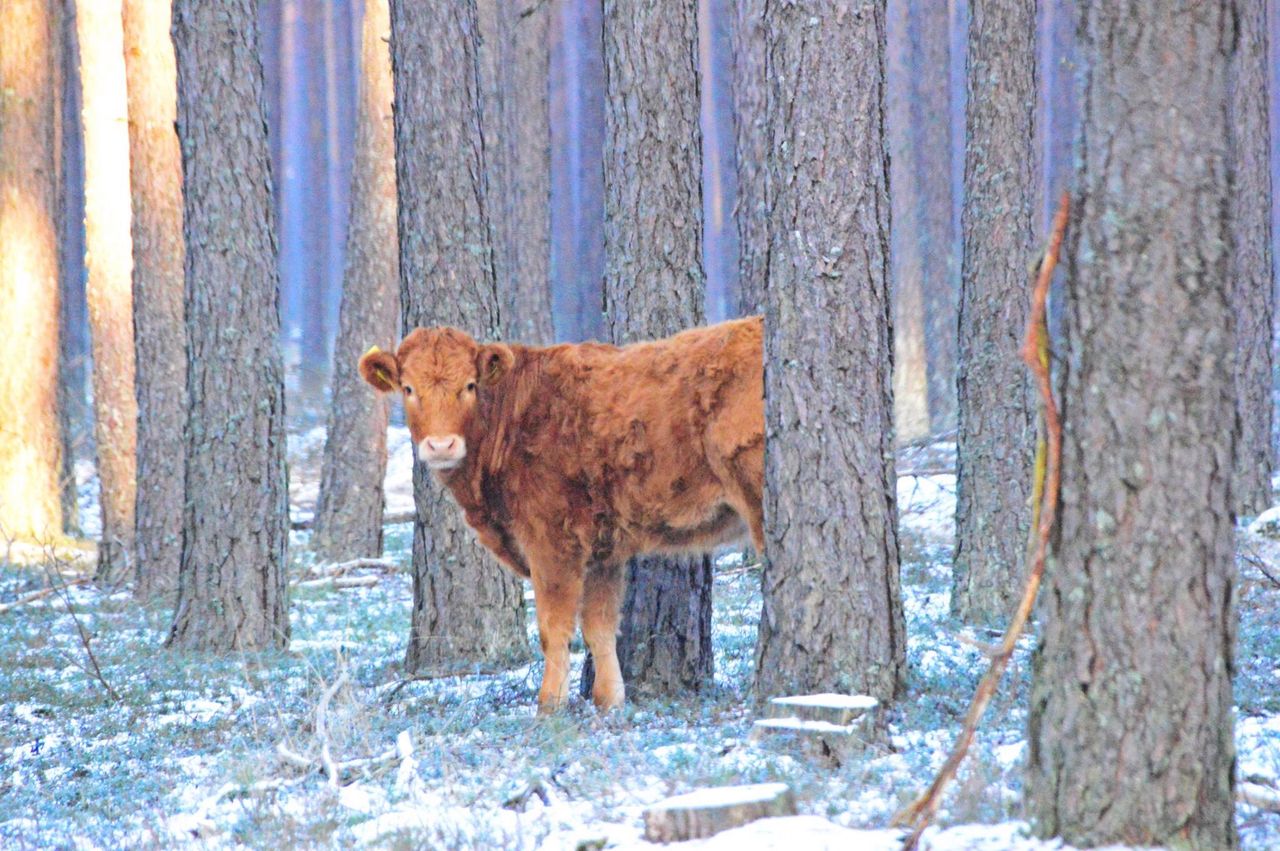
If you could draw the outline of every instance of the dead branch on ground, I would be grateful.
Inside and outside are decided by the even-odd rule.
[[[979,723],[995,693],[1029,617],[1042,579],[1050,534],[1055,521],[1060,485],[1062,428],[1050,378],[1047,315],[1046,305],[1049,287],[1057,262],[1069,212],[1069,197],[1064,193],[1054,219],[1050,239],[1032,295],[1032,305],[1021,355],[1034,376],[1043,407],[1042,418],[1045,432],[1038,443],[1034,475],[1033,526],[1036,537],[1030,555],[1028,576],[1022,598],[1002,641],[974,695],[960,733],[948,758],[927,790],[893,819],[893,825],[911,827],[911,832],[904,841],[903,851],[915,851],[924,830],[933,822],[944,790],[954,778],[972,743]]]

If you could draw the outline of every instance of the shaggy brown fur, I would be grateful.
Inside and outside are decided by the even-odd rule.
[[[431,465],[458,502],[480,541],[516,574],[532,579],[546,668],[538,702],[541,712],[557,709],[567,698],[568,643],[579,619],[598,667],[592,699],[603,709],[618,706],[625,696],[614,648],[627,559],[641,553],[707,550],[748,533],[762,550],[763,408],[762,319],[754,317],[686,331],[670,338],[621,348],[593,343],[536,347],[479,343],[454,328],[416,329],[403,340],[396,355],[371,349],[360,361],[361,374],[379,391],[402,391],[409,428],[420,459]]]

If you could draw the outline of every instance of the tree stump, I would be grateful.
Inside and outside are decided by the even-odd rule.
[[[838,767],[853,754],[883,737],[876,710],[880,703],[875,698],[865,695],[824,694],[772,698],[767,708],[770,717],[754,722],[751,739],[757,742],[773,742],[797,746],[802,753],[827,761]]]
[[[645,840],[652,842],[671,842],[702,838],[764,818],[793,815],[797,812],[793,793],[785,783],[764,784],[707,788],[667,799],[645,810]]]

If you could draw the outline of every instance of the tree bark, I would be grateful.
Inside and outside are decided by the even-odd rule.
[[[87,295],[93,362],[93,392],[102,530],[97,578],[111,585],[128,578],[133,552],[135,502],[137,402],[134,385],[135,362],[132,305],[132,268],[129,196],[129,152],[121,0],[79,3],[76,18],[80,56],[84,148],[86,263],[88,268]]]
[[[497,274],[485,136],[482,132],[479,27],[475,0],[452,3],[420,3],[415,0],[391,0],[392,56],[395,88],[395,133],[398,193],[401,299],[405,327],[454,325],[483,340],[501,339],[508,322]],[[495,667],[528,657],[522,584],[485,552],[465,525],[461,511],[424,465],[415,465],[414,606],[405,669],[415,674]]]
[[[697,3],[690,0],[669,4],[647,0],[607,0],[603,9],[606,111],[605,174],[605,319],[611,341],[619,345],[667,336],[705,321],[705,283],[702,248],[701,140],[699,123]],[[618,649],[619,661],[628,688],[637,694],[676,695],[709,687],[713,681],[711,642],[711,567],[709,556],[653,556],[631,560]]]
[[[382,555],[383,482],[387,463],[386,441],[390,404],[361,379],[355,364],[370,344],[394,351],[399,319],[399,263],[396,240],[396,199],[392,80],[389,48],[390,24],[387,0],[364,0],[360,83],[344,291],[335,350],[330,410],[312,545],[320,559],[334,562]]]
[[[1079,31],[1084,80],[1074,224],[1068,237],[1062,398],[1064,440],[1060,521],[1053,537],[1029,713],[1028,801],[1036,832],[1083,848],[1114,843],[1228,850],[1238,843],[1233,818],[1232,652],[1235,638],[1232,479],[1234,400],[1227,74],[1235,39],[1229,4],[1086,2]]]
[[[915,165],[919,136],[911,127],[911,105],[913,98],[912,41],[908,0],[889,0],[886,13],[887,68],[886,75],[886,129],[890,153],[891,217],[893,224],[890,236],[894,354],[893,386],[895,439],[905,444],[931,435],[929,405],[929,383],[925,326],[926,320],[922,242],[919,238],[919,216],[924,206],[917,200],[920,193]]]
[[[738,257],[737,315],[755,315],[763,312],[768,250],[768,205],[765,164],[768,138],[765,117],[766,64],[763,15],[765,0],[736,0],[731,22],[736,179],[734,217],[737,229]]]
[[[936,2],[909,4],[908,21],[911,62],[910,130],[914,137],[911,148],[915,190],[916,227],[910,237],[918,242],[926,367],[929,428],[931,432],[948,432],[957,426],[957,317],[960,289],[952,217],[950,121],[951,117],[949,75],[942,70],[950,67],[950,23],[947,5]]]
[[[497,273],[505,298],[504,310],[511,339],[534,345],[549,344],[553,339],[549,271],[550,249],[550,131],[548,105],[550,3],[539,0],[479,0],[478,10],[483,38],[481,48],[484,83],[484,130],[489,159]]]
[[[1236,373],[1238,412],[1241,428],[1235,467],[1236,510],[1243,515],[1256,515],[1272,505],[1271,477],[1275,466],[1272,442],[1272,331],[1275,301],[1271,233],[1272,176],[1270,171],[1269,76],[1267,9],[1265,0],[1241,0],[1238,4],[1238,46],[1231,73],[1231,151],[1235,184],[1231,194],[1234,300],[1238,347]]]
[[[905,638],[900,594],[892,420],[888,163],[885,144],[885,6],[883,0],[863,0],[835,11],[819,2],[770,5],[766,13],[769,68],[768,111],[770,184],[774,189],[766,299],[766,434],[765,508],[767,550],[755,685],[758,698],[815,691],[858,692],[889,702],[904,688]]]
[[[279,285],[269,153],[254,0],[174,0],[172,29],[178,79],[178,127],[183,165],[188,418],[186,428],[184,528],[177,605],[168,644],[176,648],[227,652],[287,647],[289,637],[286,574],[288,518],[282,357],[279,348]]]
[[[174,125],[176,117],[176,69],[170,35],[170,0],[124,0],[125,61],[128,84],[132,206],[134,339],[136,360],[137,436],[137,474],[135,559],[138,595],[171,601],[176,593],[181,552],[186,404],[186,352],[183,263],[181,157]]]
[[[1034,409],[1026,369],[1019,356],[1027,320],[1029,271],[1034,256],[1036,103],[1036,0],[973,0],[968,47],[968,95],[965,187],[962,218],[963,248],[959,338],[956,543],[951,611],[965,621],[1003,626],[1021,594],[1030,519],[1031,466],[1035,441]]]
[[[58,417],[58,281],[55,117],[58,101],[54,87],[52,29],[57,20],[51,3],[38,0],[10,0],[0,4],[0,305],[0,393],[0,531],[3,536],[40,540],[54,539],[62,533],[60,492],[61,446]]]

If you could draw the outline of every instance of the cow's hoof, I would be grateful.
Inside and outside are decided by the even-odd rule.
[[[600,714],[607,714],[621,709],[625,701],[625,692],[622,688],[613,692],[601,694],[593,694],[593,702]]]
[[[566,704],[563,702],[540,702],[537,709],[537,717],[550,717],[561,713],[564,709]]]

